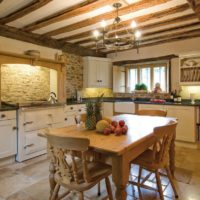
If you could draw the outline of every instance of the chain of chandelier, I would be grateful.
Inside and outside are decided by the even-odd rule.
[[[93,35],[95,40],[96,50],[101,49],[116,50],[114,51],[129,49],[134,47],[138,49],[140,41],[141,33],[137,28],[137,23],[134,21],[132,21],[129,28],[126,27],[126,28],[121,31],[126,33],[125,37],[120,36],[120,29],[124,27],[119,23],[123,20],[119,17],[119,8],[123,5],[120,3],[116,3],[112,5],[116,10],[116,16],[110,29],[108,26],[105,20],[101,21],[100,24],[101,28],[99,30],[95,30],[93,31]]]

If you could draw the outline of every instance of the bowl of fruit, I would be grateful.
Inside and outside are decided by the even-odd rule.
[[[103,119],[104,120],[101,120],[96,124],[96,128],[97,132],[102,133],[105,135],[115,134],[113,135],[117,136],[126,135],[128,130],[128,126],[126,125],[124,120],[120,120],[119,122],[115,121],[114,121]]]

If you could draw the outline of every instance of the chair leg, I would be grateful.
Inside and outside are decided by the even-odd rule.
[[[55,187],[52,195],[50,199],[52,200],[56,200],[57,198],[60,187],[61,186],[57,183]]]
[[[158,190],[160,197],[161,200],[165,200],[164,199],[162,188],[160,177],[159,171],[157,169],[156,172],[155,172],[157,184]]]
[[[171,173],[171,172],[168,166],[166,169],[167,175],[173,190],[175,195],[175,198],[178,198],[178,194],[175,187]]]
[[[79,200],[84,200],[84,196],[83,192],[80,192]]]
[[[96,195],[101,196],[101,183],[99,181],[98,186],[98,194]]]
[[[113,200],[113,196],[111,186],[110,181],[108,177],[105,178],[106,187],[109,199],[109,200]]]

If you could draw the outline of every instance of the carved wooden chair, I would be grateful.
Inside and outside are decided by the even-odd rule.
[[[138,112],[137,110],[137,115],[141,115],[156,116],[161,116],[166,117],[167,113],[167,111],[159,110],[139,110]]]
[[[90,189],[97,184],[103,179],[105,179],[106,186],[109,199],[113,200],[111,188],[110,181],[108,176],[112,173],[112,166],[99,162],[89,161],[88,156],[90,156],[90,151],[88,151],[89,141],[88,139],[79,138],[63,137],[56,136],[48,134],[47,137],[50,147],[51,158],[55,166],[56,171],[54,177],[56,185],[50,199],[55,200],[62,199],[64,195],[61,195],[61,199],[58,195],[60,187],[61,186],[71,191],[78,191],[80,195],[80,199],[83,200],[84,198],[83,192]],[[69,193],[65,194],[68,195]]]
[[[140,186],[141,187],[152,190],[155,190],[155,188],[152,188],[146,185],[145,184],[149,177],[152,172],[156,174],[155,175],[157,184],[157,186],[160,197],[161,200],[165,200],[164,199],[161,182],[160,177],[160,170],[165,170],[167,174],[166,174],[168,178],[174,192],[176,198],[178,198],[178,196],[169,167],[169,149],[173,138],[175,133],[177,123],[175,122],[171,122],[171,123],[167,125],[162,127],[158,127],[154,129],[155,142],[153,146],[153,150],[149,149],[144,152],[134,160],[130,163],[139,165],[139,167],[138,182],[130,181],[129,182],[130,184],[137,185],[140,190]],[[141,183],[142,169],[147,169],[146,170],[151,172],[151,173],[146,176],[143,179]]]

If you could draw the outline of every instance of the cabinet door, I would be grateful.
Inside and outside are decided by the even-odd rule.
[[[88,72],[87,77],[88,87],[99,87],[100,81],[98,77],[98,66],[99,68],[98,62],[94,60],[90,60],[88,66]]]
[[[14,119],[12,120],[1,121],[0,124],[0,158],[4,158],[9,156],[14,155],[17,153],[17,138],[16,123],[16,119]]]
[[[178,123],[176,131],[176,139],[179,140],[190,142],[195,142],[196,140],[196,125],[195,120],[196,122],[195,113],[195,107],[174,106],[173,106],[166,106],[167,108],[167,116],[170,117],[175,117],[178,119]]]
[[[111,88],[112,88],[112,71],[111,62],[107,61],[99,61],[98,66],[97,75],[98,79],[100,82],[100,87]]]
[[[46,149],[47,147],[47,142],[46,138],[45,138],[38,136],[38,134],[39,130],[35,131],[33,131],[28,134],[25,135],[25,144],[24,148],[25,150],[25,154],[27,155],[41,151]]]
[[[31,110],[33,111],[28,111],[24,112],[24,124],[23,122],[24,130],[27,131],[32,131],[40,129],[47,127],[47,126],[49,123],[49,118],[47,110]]]
[[[117,113],[129,113],[134,114],[135,112],[135,104],[132,102],[115,102],[114,105],[114,112]]]
[[[104,102],[103,105],[103,116],[109,116],[107,117],[113,116],[113,103],[111,102]]]
[[[139,108],[137,109],[142,110],[144,109],[145,110],[166,110],[166,109],[165,105],[159,105],[145,104],[139,104]]]

